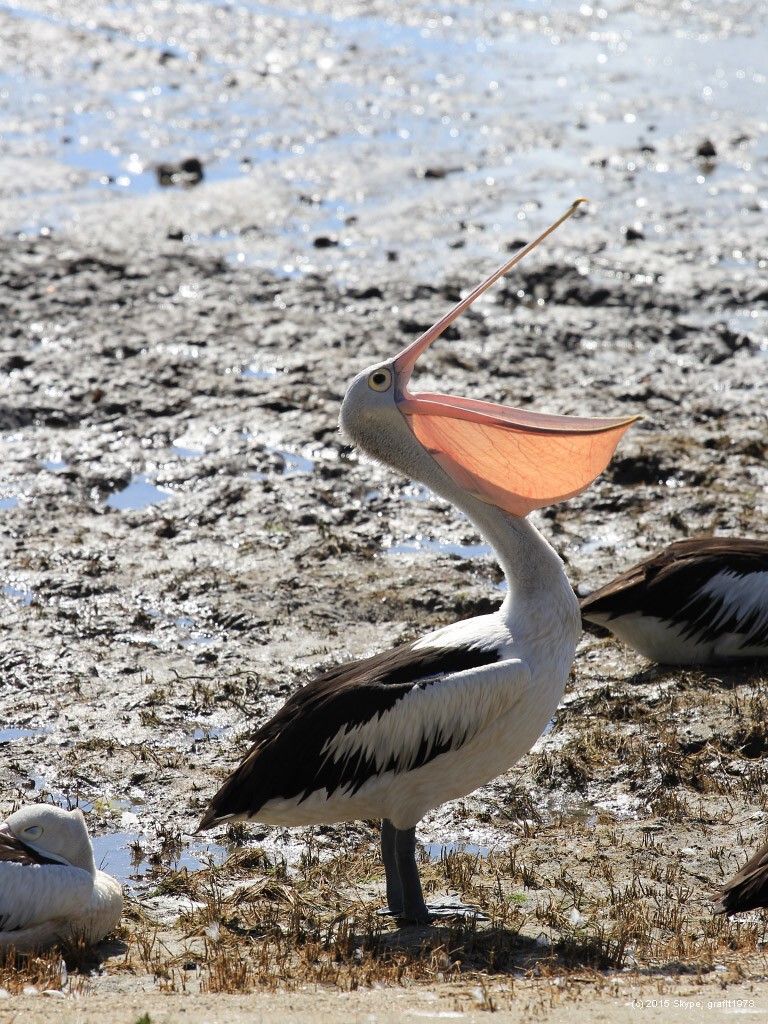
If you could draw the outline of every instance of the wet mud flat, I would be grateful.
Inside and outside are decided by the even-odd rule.
[[[2,785],[9,805],[32,796],[84,805],[105,867],[124,877],[134,895],[115,969],[91,984],[125,987],[125,960],[132,964],[129,990],[210,986],[224,948],[269,934],[268,924],[243,913],[306,914],[300,935],[334,933],[318,908],[347,915],[374,934],[370,980],[392,981],[386,943],[365,915],[382,900],[373,823],[294,831],[255,825],[192,837],[205,803],[245,749],[255,726],[316,671],[496,605],[502,597],[497,567],[468,524],[412,482],[359,458],[338,433],[335,419],[345,385],[359,366],[395,350],[475,279],[473,268],[448,281],[376,285],[370,295],[317,276],[295,279],[231,265],[187,246],[136,256],[53,238],[2,242],[4,315],[15,344],[4,356],[3,465]],[[616,969],[762,974],[763,917],[731,925],[711,916],[710,893],[764,837],[766,674],[760,666],[687,671],[652,666],[609,639],[584,635],[563,706],[535,750],[501,780],[425,818],[420,830],[433,889],[473,897],[490,912],[491,925],[448,937],[466,952],[463,978],[496,963],[496,980],[558,964],[610,973]],[[572,412],[645,413],[608,471],[583,497],[543,513],[538,523],[567,562],[573,584],[587,590],[668,541],[703,531],[760,535],[766,500],[764,353],[758,336],[725,337],[719,324],[754,303],[760,281],[723,272],[705,288],[691,274],[687,297],[626,271],[604,280],[568,272],[569,252],[559,251],[560,261],[534,260],[430,353],[428,372],[448,391]],[[140,962],[136,938],[160,922],[163,948]],[[306,976],[282,962],[280,975],[290,986]],[[713,327],[685,329],[691,308]],[[339,973],[319,976],[320,983],[358,984]],[[414,967],[403,970],[414,984],[427,979]],[[247,987],[278,984],[251,974]],[[361,947],[349,939],[349,964]]]
[[[103,866],[125,880],[132,899],[121,935],[101,950],[106,968],[82,984],[128,1012],[133,1000],[177,993],[400,991],[419,1007],[460,1013],[585,1008],[597,992],[622,1007],[633,991],[719,990],[746,998],[765,973],[763,914],[732,923],[712,918],[710,894],[765,837],[766,667],[685,670],[654,667],[606,637],[584,635],[561,710],[530,756],[486,789],[428,816],[419,828],[429,888],[479,902],[489,920],[427,933],[394,932],[373,914],[384,888],[373,822],[294,831],[253,825],[193,836],[205,803],[244,751],[256,726],[315,672],[498,605],[503,593],[497,567],[469,524],[414,483],[358,457],[336,430],[345,385],[364,365],[393,354],[583,191],[595,202],[460,320],[424,361],[414,385],[564,414],[642,414],[607,471],[585,494],[536,518],[583,593],[672,541],[703,532],[765,537],[768,488],[766,449],[767,306],[764,190],[766,129],[757,94],[736,90],[715,124],[689,110],[672,71],[648,94],[614,73],[577,116],[546,90],[525,112],[475,78],[481,61],[444,87],[491,132],[450,136],[437,101],[417,115],[407,88],[388,94],[395,140],[369,104],[374,72],[335,32],[329,11],[283,21],[283,38],[302,37],[303,62],[246,60],[249,33],[228,44],[228,61],[192,60],[188,24],[174,53],[140,42],[118,8],[93,28],[86,3],[75,26],[37,11],[35,25],[60,56],[48,87],[68,73],[94,98],[112,81],[119,129],[111,138],[94,99],[87,143],[49,122],[51,106],[35,101],[44,152],[21,123],[2,155],[21,169],[0,191],[0,466],[0,811],[36,797],[84,806]],[[260,142],[275,154],[244,163],[221,134],[232,124],[214,104],[193,132],[208,176],[196,188],[160,190],[150,169],[131,171],[132,81],[163,75],[157,122],[174,126],[173,105],[194,94],[218,96],[224,65],[240,69],[226,89],[245,103],[252,73],[271,85]],[[458,25],[432,26],[443,71],[469,39],[521,37],[535,65],[543,25],[465,5]],[[375,6],[357,33],[358,55],[385,52],[396,81],[420,80],[407,13],[378,36]],[[4,56],[39,74],[29,31],[5,10]],[[749,4],[728,28],[715,12],[711,38],[753,52]],[[670,46],[654,14],[609,11],[605,48],[616,17],[640,19],[634,38]],[[577,18],[550,12],[577,65],[591,53]],[[307,85],[329,144],[308,147]],[[170,128],[155,160],[178,157],[180,144]],[[338,88],[340,52],[352,107],[337,103]],[[499,84],[504,53],[481,73]],[[100,152],[117,154],[118,168],[94,167]],[[249,17],[269,26],[271,13],[249,8]],[[284,132],[265,138],[279,111]]]

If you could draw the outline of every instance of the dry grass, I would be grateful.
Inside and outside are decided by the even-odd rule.
[[[162,891],[190,896],[197,906],[179,920],[183,933],[171,943],[144,918],[134,921],[124,966],[152,974],[164,990],[218,992],[293,990],[314,985],[349,991],[362,987],[430,983],[469,983],[482,994],[484,985],[516,979],[590,974],[608,983],[612,970],[630,969],[653,976],[682,971],[702,976],[725,964],[737,974],[745,967],[761,972],[766,931],[762,916],[743,923],[715,917],[683,861],[665,856],[662,837],[612,821],[589,825],[581,822],[543,824],[512,848],[485,856],[450,849],[435,861],[421,862],[427,895],[448,890],[481,907],[487,920],[456,918],[437,928],[399,928],[375,913],[376,890],[382,888],[381,868],[370,847],[351,849],[322,861],[310,842],[297,872],[288,874],[283,864],[272,865],[261,851],[238,851],[223,865],[194,873],[167,874]],[[551,853],[545,862],[540,853],[545,848]]]
[[[13,948],[0,951],[0,991],[4,990],[10,996],[23,994],[55,991],[73,995],[82,995],[89,991],[88,972],[98,964],[98,959],[87,945],[80,940],[72,940],[56,948],[41,952],[19,953]]]

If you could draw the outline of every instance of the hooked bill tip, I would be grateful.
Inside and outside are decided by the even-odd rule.
[[[498,279],[505,274],[571,216],[579,205],[588,201],[585,197],[576,198],[565,213],[533,241],[524,246],[509,260],[473,290],[430,328],[395,357],[393,364],[396,375],[401,378],[401,386],[404,387],[418,357],[445,329],[449,325]]]

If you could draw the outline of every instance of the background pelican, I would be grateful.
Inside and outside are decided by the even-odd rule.
[[[52,805],[30,805],[12,814],[0,826],[0,948],[12,946],[21,951],[50,945],[59,940],[82,936],[90,943],[97,942],[117,926],[121,916],[123,904],[122,888],[114,878],[95,868],[93,849],[81,809],[70,811]]]
[[[723,885],[717,895],[717,901],[715,905],[715,913],[724,913],[730,916],[737,913],[768,906],[768,844],[761,848],[736,874]]]
[[[768,656],[768,541],[721,537],[699,537],[673,543],[656,555],[639,563],[580,602],[583,619],[607,628],[624,642],[652,661],[670,664],[700,664]]]

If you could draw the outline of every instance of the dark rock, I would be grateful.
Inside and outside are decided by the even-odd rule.
[[[191,187],[200,183],[204,177],[203,163],[195,156],[184,160],[177,164],[171,163],[158,164],[155,169],[159,185],[163,187],[179,186]]]
[[[698,145],[696,153],[697,157],[707,159],[714,159],[717,155],[716,148],[710,139],[705,139]]]

